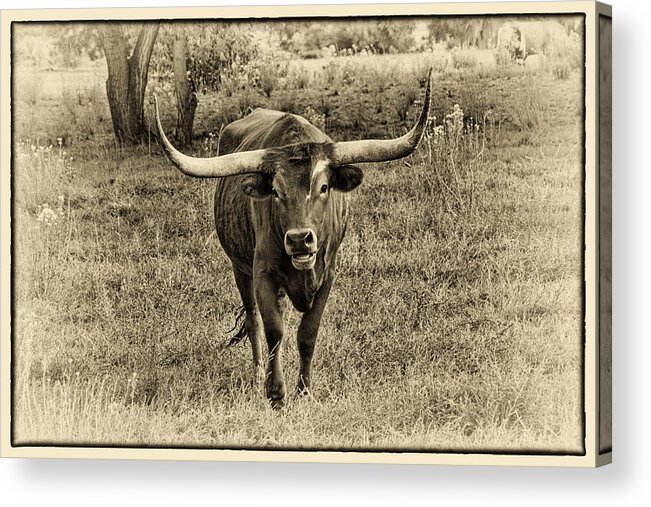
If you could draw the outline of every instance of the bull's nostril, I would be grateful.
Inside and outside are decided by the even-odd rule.
[[[316,244],[316,234],[310,229],[292,229],[285,234],[285,245],[289,252],[294,250],[301,251],[305,249],[313,250]]]

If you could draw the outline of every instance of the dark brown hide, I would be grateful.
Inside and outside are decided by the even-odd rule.
[[[304,314],[298,338],[302,366],[297,388],[300,393],[309,387],[310,364],[321,314],[332,282],[336,254],[345,232],[348,213],[348,196],[344,191],[330,190],[322,220],[318,225],[318,248],[314,269],[296,270],[283,245],[284,234],[277,204],[273,197],[261,195],[259,199],[248,197],[242,187],[262,188],[262,193],[269,192],[274,185],[283,188],[286,193],[297,193],[296,199],[301,199],[310,189],[312,173],[318,162],[328,160],[332,148],[331,139],[301,117],[258,108],[248,116],[231,124],[222,132],[219,155],[274,147],[265,158],[263,172],[217,179],[215,197],[215,223],[219,240],[232,262],[248,316],[247,331],[252,343],[255,363],[260,363],[260,337],[265,333],[272,354],[267,375],[267,393],[274,405],[282,405],[286,396],[280,363],[280,343],[282,339],[282,319],[280,315],[279,298],[285,292],[296,309]],[[361,183],[361,171],[345,166],[329,171],[331,184],[348,191]],[[255,295],[247,300],[246,293]],[[266,332],[260,333],[260,323]],[[262,313],[262,323],[257,313]]]

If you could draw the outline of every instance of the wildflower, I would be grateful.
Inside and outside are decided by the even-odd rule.
[[[61,217],[62,217],[64,212],[63,207],[64,197],[59,195],[60,199],[58,201],[58,208],[54,209],[47,203],[38,206],[39,210],[40,210],[37,216],[37,221],[43,223],[48,226],[56,225]]]
[[[445,137],[445,129],[443,125],[440,125],[433,128],[432,133],[432,140],[434,145],[442,145],[444,141]]]

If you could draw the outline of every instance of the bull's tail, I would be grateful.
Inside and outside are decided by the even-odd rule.
[[[247,337],[246,322],[245,316],[246,312],[243,306],[238,309],[237,314],[235,318],[235,323],[232,329],[228,331],[229,334],[235,332],[235,334],[228,340],[227,346],[232,346],[237,344],[245,338]]]

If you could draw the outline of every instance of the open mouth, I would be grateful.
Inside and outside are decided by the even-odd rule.
[[[315,263],[316,257],[316,252],[310,253],[304,253],[292,254],[291,258],[293,266],[298,270],[304,270],[313,268]]]

